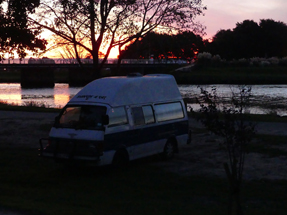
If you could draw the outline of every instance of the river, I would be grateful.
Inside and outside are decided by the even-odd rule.
[[[64,83],[56,83],[54,88],[43,88],[29,89],[21,88],[20,83],[0,83],[0,101],[10,104],[19,105],[27,105],[32,102],[37,105],[45,105],[46,107],[61,108],[78,92],[83,88],[81,87],[69,87],[69,85]],[[280,115],[287,115],[287,85],[252,85],[252,108],[250,108],[250,113],[261,114],[272,113]],[[202,87],[208,90],[216,86],[218,95],[225,98],[230,97],[232,91],[238,90],[238,87],[234,85],[203,85]],[[179,90],[184,98],[194,98],[199,96],[200,90],[198,86],[194,85],[179,85]],[[187,105],[189,109],[197,110],[199,106],[193,102]]]

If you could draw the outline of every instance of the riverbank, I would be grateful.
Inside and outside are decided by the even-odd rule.
[[[252,85],[283,84],[287,84],[287,66],[268,66],[264,67],[256,66],[250,66],[234,67],[226,66],[218,67],[204,66],[200,67],[196,66],[189,69],[190,70],[180,71],[176,71],[172,72],[176,79],[178,84],[194,84],[198,85],[203,84],[241,84]]]

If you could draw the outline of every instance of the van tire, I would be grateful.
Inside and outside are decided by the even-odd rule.
[[[165,145],[163,153],[163,157],[165,160],[169,160],[173,158],[176,151],[176,145],[174,141],[170,140],[168,140]]]
[[[113,158],[112,165],[113,167],[118,168],[124,168],[128,166],[129,161],[129,157],[128,152],[124,149],[121,149],[117,150]]]

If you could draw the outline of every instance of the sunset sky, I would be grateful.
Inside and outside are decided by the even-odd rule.
[[[281,21],[287,24],[287,0],[202,0],[203,4],[207,6],[207,10],[205,12],[205,16],[201,16],[196,19],[206,26],[206,36],[203,36],[207,39],[212,37],[221,29],[231,29],[235,28],[237,22],[241,22],[247,19],[252,20],[258,23],[262,19],[272,19],[275,21]]]
[[[281,21],[287,24],[287,0],[202,0],[203,5],[207,6],[207,10],[204,12],[206,16],[198,16],[195,20],[201,22],[206,27],[204,39],[208,39],[213,37],[219,30],[224,29],[232,29],[236,27],[236,23],[241,22],[247,19],[252,20],[259,23],[260,19],[272,19],[275,21]],[[113,49],[110,56],[112,58],[116,58],[118,54],[117,49]],[[58,55],[58,53],[54,52],[47,55],[50,57],[56,57],[52,55]]]

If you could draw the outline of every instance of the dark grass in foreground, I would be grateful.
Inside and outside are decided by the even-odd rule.
[[[255,144],[254,142],[248,145],[248,149],[247,147],[248,152],[253,152],[262,154],[269,157],[287,156],[287,145],[286,147],[287,141],[287,136],[265,135],[267,134],[256,134],[256,140]],[[281,149],[283,148],[286,148],[286,150]]]
[[[83,166],[72,168],[68,168],[54,162],[37,157],[37,151],[30,149],[11,149],[1,148],[0,153],[0,209],[11,210],[28,214],[66,215],[81,214],[123,214],[140,215],[153,214],[157,215],[180,214],[192,214],[196,215],[211,214],[227,214],[226,206],[228,194],[227,180],[192,176],[185,177],[166,172],[152,165],[160,160],[157,156],[132,163],[127,170],[116,170],[109,168],[98,168]],[[287,207],[285,203],[287,196],[286,191],[287,181],[254,181],[244,183],[243,192],[244,214],[285,214]]]

